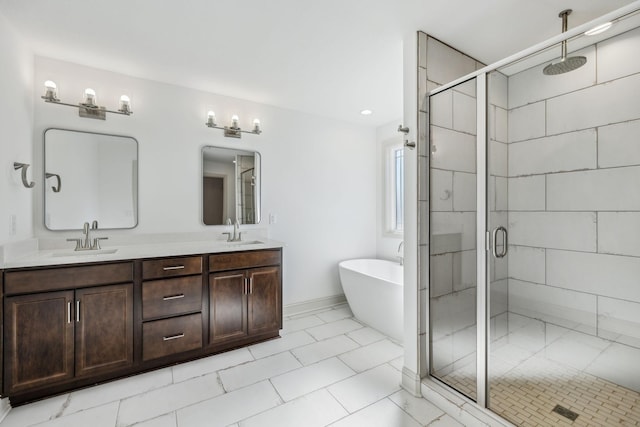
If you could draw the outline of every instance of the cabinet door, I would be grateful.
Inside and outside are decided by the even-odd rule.
[[[75,314],[76,334],[76,364],[76,377],[80,377],[114,371],[131,366],[133,362],[133,284],[123,284],[122,285],[104,286],[76,290],[76,310]]]
[[[72,318],[73,291],[60,291],[5,298],[5,379],[5,395],[46,385],[74,378],[74,325]]]
[[[281,284],[280,267],[266,267],[264,268],[252,269],[248,271],[249,283],[248,312],[248,330],[249,334],[253,334],[281,329],[281,293],[280,295]]]
[[[209,280],[210,304],[210,343],[228,339],[245,337],[247,334],[247,289],[244,271],[231,271],[231,272],[211,274]]]

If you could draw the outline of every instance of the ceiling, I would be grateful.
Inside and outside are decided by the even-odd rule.
[[[491,63],[558,34],[562,28],[558,13],[567,7],[575,10],[568,20],[570,28],[628,4],[631,0],[297,0],[120,0],[98,1],[76,0],[0,0],[0,11],[31,46],[35,54],[145,78],[179,85],[369,126],[378,126],[399,119],[402,114],[402,39],[420,29],[485,63]],[[359,115],[362,109],[374,110],[371,116]]]

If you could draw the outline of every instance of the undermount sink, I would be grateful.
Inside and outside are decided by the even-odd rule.
[[[265,242],[257,240],[253,240],[251,241],[240,241],[230,242],[226,242],[228,245],[235,246],[254,245],[255,244],[262,244]]]
[[[81,256],[91,256],[91,255],[95,256],[99,255],[112,254],[116,253],[119,249],[98,249],[96,250],[84,250],[78,251],[72,250],[61,252],[56,252],[51,255],[53,257],[60,257]]]

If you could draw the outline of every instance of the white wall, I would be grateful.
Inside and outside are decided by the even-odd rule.
[[[33,64],[33,55],[18,35],[8,20],[0,13],[0,76],[0,175],[0,244],[32,237],[32,209],[34,190],[25,188],[22,184],[20,172],[13,169],[13,162],[31,163],[27,176],[29,180],[33,180],[32,135],[33,107],[32,86]],[[12,215],[16,220],[16,231],[12,233],[11,220]]]
[[[110,230],[104,234],[113,236],[184,232],[222,232],[226,227],[206,227],[201,222],[201,147],[211,145],[256,150],[262,154],[262,198],[263,222],[257,227],[244,226],[245,231],[267,226],[270,238],[284,242],[284,305],[342,294],[336,264],[343,259],[376,256],[376,138],[375,129],[232,98],[36,56],[34,85],[35,117],[33,137],[36,177],[39,183],[42,177],[42,133],[49,126],[134,136],[139,143],[139,226],[131,230]],[[120,95],[126,92],[131,98],[133,116],[108,115],[106,121],[79,118],[76,109],[43,103],[39,98],[43,82],[49,79],[58,83],[60,99],[71,104],[80,101],[85,87],[96,89],[98,104],[115,109]],[[206,128],[205,123],[207,110],[214,110],[221,124],[229,122],[232,114],[239,114],[241,127],[249,128],[254,117],[261,118],[263,135],[243,135],[242,139],[224,138],[221,130]],[[35,191],[34,230],[38,237],[65,238],[78,233],[51,232],[44,228],[41,185]],[[268,224],[270,212],[277,217],[277,224]]]

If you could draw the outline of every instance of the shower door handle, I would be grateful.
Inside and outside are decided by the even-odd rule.
[[[493,230],[492,247],[492,253],[494,257],[498,258],[502,258],[507,255],[508,240],[508,236],[506,228],[501,225]],[[497,247],[497,238],[498,232],[503,232],[503,247],[502,251],[498,254]]]

